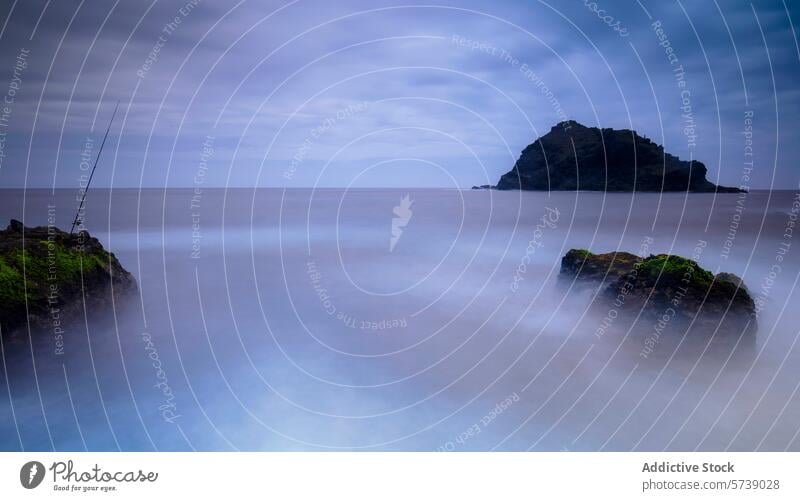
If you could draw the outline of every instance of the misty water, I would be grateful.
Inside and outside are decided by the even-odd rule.
[[[792,221],[793,192],[752,192],[746,195],[549,193],[417,189],[291,190],[274,189],[192,190],[97,190],[89,197],[86,226],[138,279],[139,292],[117,304],[112,315],[94,311],[64,328],[64,354],[56,354],[52,331],[3,337],[3,369],[0,373],[0,449],[5,450],[632,450],[799,450],[798,303],[799,250],[785,230]],[[763,299],[756,338],[730,344],[665,340],[644,357],[641,351],[653,325],[598,334],[601,317],[588,307],[593,292],[557,282],[561,255],[571,248],[640,252],[647,241],[647,252],[692,256],[701,241],[698,260],[705,269],[740,274],[751,292]],[[0,219],[22,218],[27,226],[47,224],[48,205],[53,205],[59,227],[68,229],[76,204],[74,191],[5,190],[0,198]]]

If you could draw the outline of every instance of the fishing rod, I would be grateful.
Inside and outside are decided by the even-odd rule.
[[[72,235],[77,224],[82,222],[80,215],[83,208],[87,193],[99,161],[104,146],[117,111],[119,105],[119,101],[117,101],[113,114],[106,130],[99,150],[92,169],[86,186],[83,192],[83,194],[70,231],[70,235]]]

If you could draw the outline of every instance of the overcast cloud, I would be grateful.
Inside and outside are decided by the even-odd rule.
[[[478,1],[421,2],[373,1],[220,2],[200,1],[7,1],[2,11],[1,93],[7,98],[0,186],[75,187],[80,174],[81,153],[89,136],[97,147],[117,99],[121,108],[97,178],[97,186],[193,186],[205,144],[214,144],[205,179],[206,186],[467,186],[492,183],[513,164],[522,149],[565,117],[593,126],[636,129],[681,157],[704,161],[710,178],[725,185],[739,185],[742,176],[745,114],[752,111],[755,170],[751,184],[754,188],[796,188],[800,179],[798,129],[800,114],[800,53],[790,22],[798,23],[798,9],[780,0],[749,2],[618,0],[544,2]],[[653,27],[659,21],[678,62],[672,65]],[[697,138],[693,143],[687,135],[682,96],[688,99]],[[683,66],[685,87],[679,87],[674,68]]]

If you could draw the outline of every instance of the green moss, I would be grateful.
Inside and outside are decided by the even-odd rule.
[[[63,244],[57,243],[51,243],[43,239],[40,243],[44,248],[45,255],[43,260],[39,259],[36,265],[38,272],[44,263],[45,277],[50,271],[55,270],[55,278],[57,282],[65,281],[70,282],[80,277],[82,271],[86,273],[93,271],[99,267],[104,267],[107,263],[108,257],[106,253],[98,254],[88,254],[75,250],[67,249]]]
[[[574,253],[576,256],[584,260],[591,256],[592,256],[592,254],[589,250],[585,249],[572,249],[570,252]]]
[[[5,305],[16,305],[23,304],[25,300],[25,293],[23,281],[21,274],[13,267],[8,264],[4,258],[0,257],[0,301]]]
[[[107,266],[108,254],[104,252],[91,254],[85,254],[77,250],[67,248],[61,243],[42,240],[39,248],[32,247],[24,250],[17,249],[0,258],[0,299],[7,303],[16,304],[24,302],[26,289],[29,300],[37,300],[52,285],[59,287],[69,287],[79,283],[81,272],[85,274]]]
[[[654,281],[657,279],[665,284],[678,283],[683,282],[683,285],[695,288],[706,289],[710,287],[713,279],[713,274],[700,267],[695,261],[678,256],[661,254],[663,255],[652,256],[642,261],[639,266],[639,272],[641,276],[646,277]]]
[[[562,260],[562,273],[569,274],[579,274],[581,278],[602,280],[611,279],[631,272],[638,258],[634,255],[626,252],[612,252],[600,254],[595,254],[585,249],[571,249]]]
[[[601,254],[593,254],[589,251],[581,250],[580,252],[585,253],[583,259],[598,269],[607,270],[611,274],[623,274],[628,272],[633,269],[637,261],[637,256],[626,252],[612,252]]]

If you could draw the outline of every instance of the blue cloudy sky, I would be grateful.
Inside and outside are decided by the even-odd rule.
[[[341,1],[301,0],[289,2],[249,1],[6,0],[1,9],[0,93],[7,100],[1,118],[0,187],[76,187],[82,173],[81,155],[90,137],[94,154],[117,99],[122,104],[96,180],[97,186],[233,186],[416,186],[461,187],[491,183],[511,167],[522,149],[565,117],[593,126],[635,129],[682,158],[695,158],[707,164],[710,179],[725,185],[740,185],[745,160],[745,116],[752,113],[753,188],[796,188],[799,180],[800,56],[794,27],[800,20],[797,1],[767,0],[754,2],[666,0],[532,1]],[[693,122],[695,142],[684,131],[688,122]]]

